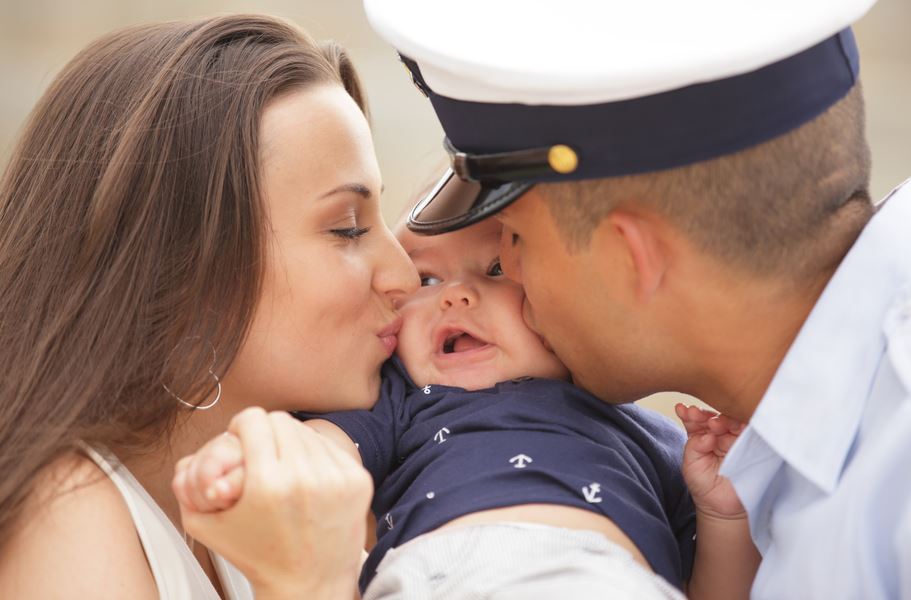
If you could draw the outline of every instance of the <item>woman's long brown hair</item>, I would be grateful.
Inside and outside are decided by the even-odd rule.
[[[342,49],[332,44],[316,45],[294,27],[268,17],[246,15],[134,27],[110,34],[93,43],[66,66],[36,106],[0,182],[0,500],[0,540],[6,539],[41,471],[58,458],[72,453],[80,442],[104,445],[123,455],[148,452],[165,438],[177,419],[179,405],[163,384],[182,398],[203,402],[215,384],[209,372],[216,348],[215,373],[224,373],[243,342],[259,296],[267,225],[260,192],[258,147],[260,117],[266,103],[284,93],[320,83],[340,83],[366,112],[357,76]]]

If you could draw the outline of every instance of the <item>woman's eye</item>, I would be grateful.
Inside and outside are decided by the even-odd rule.
[[[432,275],[421,275],[421,287],[437,285],[443,281],[439,278]]]
[[[338,228],[329,230],[330,233],[335,236],[345,240],[356,240],[369,232],[371,228],[369,227],[352,227],[348,228]]]
[[[497,257],[490,265],[487,271],[487,276],[495,277],[503,275],[503,273],[499,257]]]

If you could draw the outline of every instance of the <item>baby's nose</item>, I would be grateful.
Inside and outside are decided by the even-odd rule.
[[[441,296],[441,309],[445,310],[457,306],[465,308],[472,308],[478,304],[478,295],[476,291],[473,287],[463,282],[453,282],[446,287]]]

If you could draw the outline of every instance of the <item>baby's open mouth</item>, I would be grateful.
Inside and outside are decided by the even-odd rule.
[[[442,350],[444,354],[463,352],[479,348],[488,345],[487,343],[474,337],[470,334],[465,332],[454,332],[446,338],[443,343]]]

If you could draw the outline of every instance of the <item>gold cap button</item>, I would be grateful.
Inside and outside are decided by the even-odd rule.
[[[573,149],[565,145],[559,144],[550,147],[548,154],[548,162],[551,168],[558,173],[562,174],[566,174],[574,172],[578,165],[578,157],[576,153]]]

